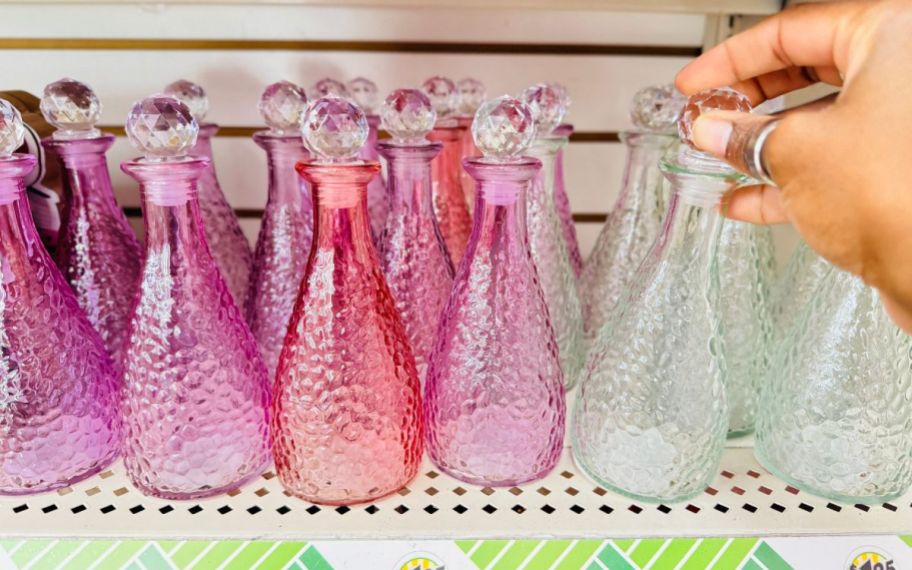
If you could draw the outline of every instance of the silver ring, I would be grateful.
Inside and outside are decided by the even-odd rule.
[[[780,123],[780,119],[774,118],[761,127],[752,138],[754,139],[745,147],[745,161],[749,175],[767,185],[774,186],[778,186],[772,178],[767,164],[765,163],[763,155],[763,147],[769,136]]]

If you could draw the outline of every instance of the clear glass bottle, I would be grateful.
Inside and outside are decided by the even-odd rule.
[[[775,342],[779,342],[789,333],[804,309],[813,300],[816,291],[831,267],[830,263],[821,257],[802,240],[797,245],[779,281],[773,289],[771,303]]]
[[[259,346],[268,371],[268,378],[272,381],[311,247],[313,232],[313,214],[309,189],[295,171],[295,163],[310,158],[300,136],[300,121],[308,103],[303,89],[287,81],[282,81],[268,86],[260,98],[259,109],[269,129],[254,134],[254,140],[267,154],[269,177],[267,198],[256,247],[245,307],[246,319]]]
[[[366,161],[379,161],[377,144],[381,118],[377,115],[378,97],[378,86],[372,81],[363,77],[359,77],[347,82],[346,87],[355,103],[366,113],[369,127],[369,132],[366,144],[362,147],[360,158]],[[385,180],[382,174],[373,178],[368,184],[368,204],[369,214],[373,235],[380,236],[383,231],[390,206]]]
[[[82,311],[73,292],[43,246],[36,230],[25,193],[25,178],[37,164],[35,156],[12,153],[22,145],[25,131],[18,111],[8,101],[0,100],[0,277],[0,387],[3,393],[0,417],[0,495],[17,495],[44,492],[73,484],[106,468],[116,457],[121,445],[120,386],[114,367],[100,337]]]
[[[478,108],[483,104],[487,97],[486,88],[482,82],[473,78],[463,78],[456,83],[457,94],[456,117],[458,125],[462,130],[462,137],[461,164],[468,158],[478,157],[479,153],[474,143],[471,127],[474,116]],[[464,167],[459,170],[463,192],[470,216],[473,211],[475,182]]]
[[[535,125],[529,107],[518,100],[503,96],[481,106],[473,124],[475,143],[485,157],[468,159],[465,164],[477,182],[473,233],[440,323],[437,343],[431,358],[425,388],[425,416],[427,424],[429,457],[440,469],[461,480],[482,485],[515,485],[542,477],[554,467],[562,451],[566,410],[564,386],[558,350],[530,250],[526,231],[525,196],[542,164],[536,159],[520,156],[531,142]]]
[[[555,181],[555,206],[560,220],[572,267],[576,276],[580,278],[584,264],[579,244],[571,205],[566,189],[564,170],[564,154],[565,148],[561,148],[558,152],[555,161],[554,175]],[[552,135],[569,139],[575,130],[572,124],[564,123],[559,125],[554,130]]]
[[[297,165],[298,172],[311,184],[315,210],[314,243],[281,355],[274,388],[273,437],[277,473],[289,493],[313,502],[344,505],[376,499],[400,489],[416,475],[423,449],[420,385],[412,351],[372,243],[366,197],[368,182],[380,172],[379,163],[360,161],[357,156],[369,133],[364,112],[346,99],[328,96],[312,102],[303,121],[304,140],[318,159]]]
[[[208,170],[206,158],[188,157],[199,129],[187,106],[172,97],[157,95],[135,103],[127,119],[126,130],[132,144],[146,156],[122,163],[121,168],[140,183],[146,234],[146,251],[140,288],[130,325],[129,344],[124,363],[125,468],[132,482],[145,494],[172,499],[189,499],[219,494],[237,487],[258,476],[269,463],[268,410],[270,396],[266,369],[254,340],[208,248],[198,205],[199,179]]]
[[[142,249],[122,210],[115,201],[105,153],[114,144],[115,136],[103,134],[94,127],[101,112],[101,104],[89,86],[66,77],[45,87],[40,109],[46,120],[57,129],[51,137],[42,141],[43,145],[61,161],[63,173],[64,207],[56,256],[58,266],[75,293],[80,305],[101,337],[116,367],[121,365],[130,313],[138,284],[142,260]]]
[[[175,97],[187,104],[199,125],[199,134],[191,154],[206,159],[208,166],[200,178],[198,200],[208,244],[212,255],[219,267],[235,302],[242,308],[245,300],[253,258],[250,246],[233,209],[227,201],[219,183],[214,164],[212,149],[212,139],[219,129],[218,125],[202,122],[208,111],[208,99],[202,87],[186,80],[179,80],[167,86],[164,92]]]
[[[553,130],[560,122],[565,111],[560,93],[547,84],[539,84],[526,90],[523,97],[532,110],[536,123],[536,137],[528,151],[529,155],[539,159],[543,166],[527,196],[527,226],[532,255],[560,351],[561,363],[567,388],[571,389],[575,386],[586,355],[581,305],[576,280],[555,202],[554,170],[557,154],[567,143],[567,138],[553,135]]]
[[[452,287],[454,270],[435,216],[432,203],[431,162],[440,152],[443,145],[426,141],[426,135],[434,126],[436,115],[427,97],[419,90],[401,89],[393,92],[386,100],[382,110],[383,123],[393,140],[379,142],[379,153],[386,159],[390,174],[388,183],[390,210],[380,241],[379,255],[386,279],[400,314],[414,354],[420,380],[424,382],[428,360],[437,336],[437,324]]]

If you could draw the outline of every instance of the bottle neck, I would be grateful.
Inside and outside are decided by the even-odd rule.
[[[199,130],[196,143],[189,153],[196,158],[205,158],[212,162],[213,155],[212,150],[212,139],[219,129],[218,125],[209,123],[199,125]]]
[[[264,132],[254,134],[254,141],[266,151],[269,177],[268,202],[279,204],[299,204],[307,210],[311,210],[310,193],[305,182],[297,173],[295,169],[296,163],[308,161],[311,155],[306,149],[300,136],[288,135],[276,135]]]
[[[615,209],[636,209],[641,203],[646,202],[657,205],[661,202],[660,197],[663,177],[659,169],[659,163],[662,157],[676,139],[668,135],[632,132],[623,132],[620,137],[627,147],[627,156],[623,178],[622,188],[615,205]]]
[[[427,136],[428,140],[442,145],[439,155],[432,163],[432,176],[437,185],[445,192],[460,184],[459,179],[460,166],[463,128],[456,125],[455,121],[447,124],[452,124],[452,126],[436,126]]]
[[[385,141],[378,144],[378,153],[386,159],[389,173],[387,187],[391,214],[408,214],[433,215],[431,163],[441,151],[442,143],[432,143],[424,145],[401,146]]]
[[[113,135],[105,135],[95,138],[66,140],[46,139],[42,142],[45,147],[58,156],[65,170],[64,189],[65,206],[70,209],[79,207],[91,203],[109,208],[117,208],[106,159],[106,153],[116,140]]]
[[[536,183],[532,199],[541,202],[553,203],[555,188],[554,183],[556,162],[558,155],[566,145],[568,141],[567,137],[548,136],[536,139],[527,151],[529,155],[541,161],[542,167],[536,179]]]
[[[517,244],[527,248],[526,213],[526,195],[530,188],[533,180],[541,169],[541,163],[538,159],[525,157],[516,162],[507,164],[486,162],[480,158],[469,158],[464,161],[465,169],[476,181],[476,197],[472,236],[470,240],[471,247],[490,245],[500,235],[505,235]]]
[[[377,146],[378,141],[379,127],[381,123],[381,118],[376,115],[367,115],[367,121],[369,126],[368,137],[359,154],[360,159],[371,161],[376,161],[379,157]]]
[[[31,172],[37,163],[37,159],[30,155],[18,154],[6,159],[0,158],[0,279],[4,283],[11,282],[29,262],[35,252],[45,252],[37,232],[25,193],[25,176]]]
[[[697,267],[708,267],[715,255],[716,246],[723,219],[719,211],[718,205],[724,192],[732,187],[732,182],[724,179],[684,173],[670,174],[666,173],[672,184],[672,194],[659,243],[663,258],[682,260],[683,263],[698,263]]]

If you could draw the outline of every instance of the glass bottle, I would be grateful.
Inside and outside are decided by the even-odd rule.
[[[253,259],[251,249],[233,209],[227,201],[217,178],[212,151],[212,139],[219,129],[218,125],[202,122],[208,111],[208,98],[201,86],[185,80],[179,80],[167,86],[164,91],[187,104],[199,126],[199,133],[191,155],[207,158],[207,166],[199,180],[198,200],[209,249],[219,268],[237,305],[243,308]]]
[[[891,320],[882,307],[877,291],[863,283],[861,279],[829,264],[814,295],[800,311],[795,323],[777,347],[770,369],[761,390],[754,451],[761,464],[775,475],[802,490],[831,499],[854,504],[882,503],[904,494],[912,483],[912,406],[908,405],[912,384],[912,341]]]
[[[482,485],[515,485],[545,476],[554,467],[562,451],[566,411],[564,385],[557,345],[531,254],[526,228],[525,195],[542,165],[537,159],[520,156],[531,142],[535,126],[528,106],[517,99],[502,97],[480,106],[473,124],[475,143],[485,157],[467,159],[465,166],[477,181],[473,232],[440,323],[437,342],[430,360],[425,388],[425,416],[427,424],[429,457],[440,469],[461,480]]]
[[[377,145],[378,141],[378,130],[382,119],[377,115],[378,93],[377,85],[372,81],[361,76],[348,82],[346,87],[355,103],[366,113],[369,127],[369,132],[366,144],[362,147],[360,158],[366,161],[379,161]],[[380,236],[385,226],[386,217],[390,207],[386,184],[381,171],[381,174],[371,180],[368,186],[368,203],[369,215],[372,229],[374,236]]]
[[[816,291],[830,267],[829,263],[808,246],[802,239],[796,247],[779,281],[773,289],[771,304],[774,328],[774,338],[777,342],[782,340],[791,330],[804,308],[813,300]]]
[[[577,277],[581,275],[584,263],[580,249],[570,201],[566,190],[563,161],[565,148],[561,148],[557,154],[554,171],[555,181],[555,203],[557,212],[560,219],[572,266]],[[571,102],[568,91],[564,85],[554,82],[548,83],[560,95],[564,109],[569,109]],[[573,124],[561,123],[553,131],[554,136],[570,138],[574,131]]]
[[[310,104],[302,126],[306,143],[318,159],[297,165],[297,170],[311,185],[315,210],[314,243],[280,358],[274,390],[273,435],[276,470],[287,492],[313,502],[343,505],[376,499],[400,489],[416,475],[423,451],[423,428],[419,379],[407,337],[384,277],[371,239],[366,198],[368,182],[381,170],[378,163],[358,160],[359,151],[368,136],[367,118],[359,108],[342,97],[323,97]]]
[[[599,234],[581,275],[580,284],[583,316],[587,342],[591,345],[603,327],[608,323],[613,310],[641,262],[659,234],[666,209],[665,193],[663,189],[664,179],[659,169],[659,161],[664,154],[677,140],[673,133],[684,102],[676,93],[673,86],[651,86],[638,91],[633,100],[631,115],[635,130],[623,132],[620,137],[628,149],[621,190],[616,202]]]
[[[299,125],[307,104],[306,94],[303,89],[287,81],[281,81],[267,87],[261,96],[259,110],[270,129],[253,134],[255,143],[266,151],[269,171],[269,184],[266,204],[257,241],[245,308],[247,321],[259,347],[268,371],[268,379],[272,381],[294,304],[304,273],[313,235],[313,214],[309,190],[294,170],[296,162],[308,159],[309,155],[302,142]]]
[[[560,220],[557,214],[554,198],[554,170],[557,154],[567,143],[567,138],[555,136],[552,132],[562,118],[565,110],[558,92],[547,84],[539,84],[526,90],[523,96],[532,110],[536,123],[536,137],[528,150],[529,155],[541,160],[543,167],[536,177],[531,190],[527,195],[527,225],[533,260],[535,264],[560,352],[561,364],[567,388],[572,389],[576,383],[585,358],[585,343],[581,307],[576,277],[572,267]]]
[[[142,259],[141,247],[122,210],[115,201],[105,154],[115,141],[113,135],[104,135],[94,127],[101,112],[101,104],[89,86],[71,79],[62,79],[45,87],[40,109],[46,120],[57,129],[51,137],[42,141],[43,145],[59,158],[65,175],[63,179],[64,205],[59,242],[56,254],[58,266],[75,293],[80,306],[100,335],[117,369],[121,365],[130,312],[138,283]]]
[[[456,102],[456,88],[454,82],[448,78],[436,76],[425,81],[422,88],[430,100],[439,120],[435,127],[428,135],[429,140],[443,145],[440,153],[432,163],[432,175],[435,213],[449,253],[454,266],[458,266],[463,256],[472,228],[472,222],[462,188],[461,175],[462,168],[461,159],[465,126],[461,126],[453,115]]]
[[[38,163],[34,156],[12,153],[23,144],[25,130],[19,112],[8,101],[0,100],[0,278],[0,394],[0,495],[15,495],[44,492],[73,484],[106,468],[116,457],[121,445],[120,386],[113,365],[100,337],[82,311],[72,290],[42,245],[33,221],[25,191],[24,179]]]
[[[130,344],[125,357],[125,426],[124,464],[129,478],[143,493],[170,499],[189,499],[214,495],[236,488],[259,475],[269,462],[268,418],[269,392],[267,373],[255,342],[211,254],[206,241],[197,198],[200,177],[207,171],[207,158],[189,156],[199,129],[187,106],[173,97],[157,95],[135,103],[127,119],[126,131],[130,140],[145,156],[120,165],[125,172],[139,182],[143,200],[146,250],[141,283],[130,325]]]
[[[462,147],[460,165],[468,158],[472,158],[480,155],[474,143],[471,127],[474,116],[480,106],[487,99],[487,93],[484,84],[475,78],[464,78],[456,83],[457,95],[456,115],[457,124],[462,130]],[[465,199],[470,215],[472,214],[474,205],[474,192],[475,182],[465,168],[460,168],[460,178]]]
[[[388,183],[390,210],[380,242],[379,254],[384,273],[410,342],[421,382],[425,379],[428,359],[436,339],[439,318],[451,290],[454,270],[434,214],[432,202],[431,162],[441,150],[442,144],[428,142],[425,137],[434,126],[436,115],[427,97],[420,90],[400,89],[390,94],[382,109],[383,124],[393,140],[379,142],[379,153],[386,159],[390,174]]]

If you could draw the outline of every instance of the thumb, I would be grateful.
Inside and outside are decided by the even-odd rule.
[[[693,126],[693,143],[700,149],[726,161],[739,171],[760,179],[766,178],[771,173],[767,168],[768,153],[766,148],[768,136],[778,127],[779,117],[731,111],[717,111],[699,115]]]

